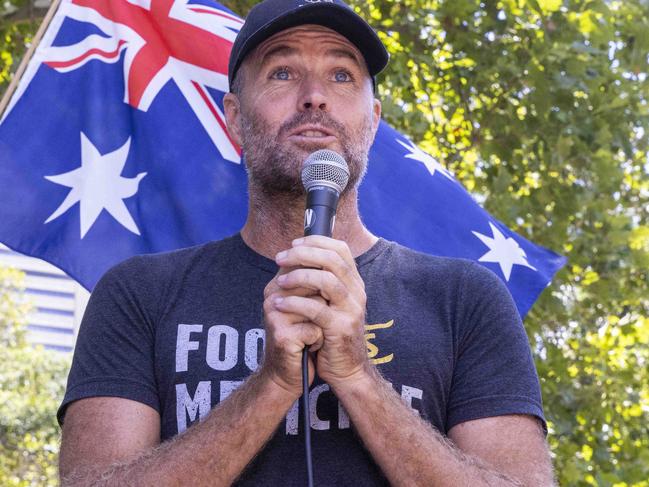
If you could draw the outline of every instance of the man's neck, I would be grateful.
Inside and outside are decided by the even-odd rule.
[[[294,198],[294,196],[278,195],[268,196],[250,187],[250,195],[247,221],[241,231],[241,235],[246,244],[258,253],[269,258],[273,259],[278,252],[291,247],[291,241],[303,235],[305,202],[305,197]],[[378,239],[365,228],[361,221],[358,213],[357,198],[357,190],[353,189],[342,195],[339,202],[334,230],[333,238],[345,241],[348,245],[354,257],[361,255],[374,245]]]

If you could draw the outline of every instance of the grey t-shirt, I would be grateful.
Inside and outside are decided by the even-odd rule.
[[[134,257],[113,268],[98,283],[90,299],[80,330],[64,399],[57,416],[62,424],[67,404],[78,399],[96,396],[124,397],[146,404],[160,412],[162,440],[171,438],[205,416],[259,366],[263,353],[264,333],[262,315],[263,289],[279,269],[274,262],[250,250],[238,234],[227,239],[169,253]],[[528,414],[543,419],[539,384],[525,332],[512,299],[504,284],[488,270],[470,261],[429,256],[381,239],[356,261],[367,291],[366,339],[369,357],[407,403],[444,434],[463,421],[508,414]],[[311,423],[316,485],[388,485],[386,480],[351,428],[349,418],[328,386],[317,378],[311,389]],[[268,444],[246,470],[236,485],[305,485],[305,467],[301,416],[296,402]]]

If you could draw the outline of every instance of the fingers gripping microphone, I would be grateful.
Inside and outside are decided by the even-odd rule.
[[[323,149],[310,154],[303,164],[302,173],[302,181],[307,193],[306,206],[304,222],[304,236],[314,235],[332,236],[338,202],[340,195],[347,185],[349,178],[349,171],[348,166],[344,158],[334,151]]]
[[[349,171],[348,166],[344,158],[334,151],[323,149],[310,154],[304,162],[302,170],[302,181],[307,193],[304,223],[304,236],[319,235],[332,237],[335,220],[335,216],[340,195],[347,185],[349,178]],[[304,348],[302,359],[302,382],[303,386],[302,405],[302,412],[305,435],[305,446],[307,473],[307,483],[308,487],[313,487],[313,469],[311,447],[309,394],[308,371],[308,347]]]

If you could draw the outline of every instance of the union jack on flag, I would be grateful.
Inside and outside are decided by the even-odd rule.
[[[240,150],[230,138],[225,127],[225,117],[208,88],[212,88],[222,93],[228,91],[227,67],[230,50],[242,21],[233,14],[215,6],[187,1],[156,0],[73,0],[63,3],[59,12],[59,21],[73,20],[96,28],[99,32],[89,32],[75,43],[60,45],[41,45],[42,63],[61,73],[76,71],[92,60],[99,60],[105,63],[122,63],[125,85],[123,102],[146,113],[166,83],[172,81],[182,94],[223,158],[236,163],[240,162]]]
[[[228,88],[227,67],[230,50],[242,21],[230,11],[211,0],[62,0],[0,122],[0,241],[17,251],[51,261],[90,290],[108,268],[132,255],[176,249],[222,238],[241,229],[247,209],[246,178],[239,149],[227,133],[221,100]],[[523,316],[566,259],[517,235],[484,211],[445,167],[383,122],[370,154],[369,170],[360,192],[361,213],[367,226],[376,234],[428,253],[473,259],[490,268],[506,282]]]

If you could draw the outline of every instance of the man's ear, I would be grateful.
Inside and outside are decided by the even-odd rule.
[[[242,145],[241,128],[241,111],[240,102],[237,96],[233,93],[230,92],[225,94],[223,101],[225,118],[228,132],[235,143],[240,146]]]
[[[381,103],[378,99],[374,98],[373,103],[373,118],[372,125],[373,135],[375,135],[378,129],[381,118],[381,113],[382,109],[381,107]]]

